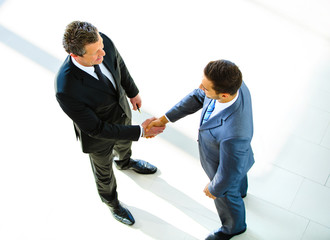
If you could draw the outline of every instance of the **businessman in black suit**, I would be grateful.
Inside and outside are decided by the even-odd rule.
[[[65,50],[69,54],[59,70],[55,80],[55,88],[57,101],[65,113],[73,120],[76,136],[80,139],[83,152],[89,155],[98,191],[102,201],[108,205],[115,219],[127,225],[132,225],[135,221],[129,210],[123,207],[118,200],[116,180],[112,168],[114,157],[119,159],[114,161],[118,169],[130,169],[142,174],[154,174],[158,169],[149,163],[142,160],[135,160],[131,158],[131,147],[132,141],[136,141],[141,137],[153,137],[162,132],[164,128],[156,127],[146,134],[145,129],[154,118],[148,119],[141,125],[131,125],[131,112],[127,98],[129,98],[134,110],[140,108],[142,103],[138,89],[129,73],[123,60],[113,43],[106,35],[99,33],[96,27],[87,22],[74,21],[67,26],[63,38],[63,45]]]

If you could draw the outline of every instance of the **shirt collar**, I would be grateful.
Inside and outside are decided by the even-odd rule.
[[[223,110],[229,107],[233,104],[235,103],[238,98],[239,94],[239,90],[238,90],[236,95],[235,98],[230,101],[225,103],[221,103],[218,101],[216,101],[216,105],[218,109],[219,107],[219,111],[218,112]]]
[[[80,69],[92,75],[94,75],[94,68],[95,67],[91,66],[90,67],[84,66],[79,63],[71,56],[71,59],[74,65],[78,67]]]

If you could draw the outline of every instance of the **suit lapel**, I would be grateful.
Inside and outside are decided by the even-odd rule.
[[[104,65],[110,72],[111,73],[116,85],[118,91],[119,87],[118,89],[119,84],[117,70],[115,67],[116,66],[118,66],[114,64],[115,59],[112,59],[113,56],[106,55],[103,62]]]
[[[111,88],[101,81],[96,79],[88,74],[86,73],[85,72],[86,76],[82,77],[83,83],[83,84],[87,86],[101,91],[112,95],[117,96],[117,95],[114,89]]]
[[[80,69],[72,63],[70,55],[69,57],[69,63],[73,73],[77,76],[78,79],[81,79],[84,85],[101,91],[112,95],[117,96],[116,92],[110,88],[101,81],[100,81],[84,71]]]
[[[222,125],[223,119],[221,116],[221,113],[218,113],[206,122],[200,126],[200,130],[204,130],[214,128]]]

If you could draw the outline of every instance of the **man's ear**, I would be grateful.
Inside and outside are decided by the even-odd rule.
[[[72,53],[70,53],[70,56],[74,57],[72,58],[77,58],[79,56]]]
[[[223,93],[222,92],[221,97],[226,99],[226,98],[230,97],[230,94],[228,93]]]

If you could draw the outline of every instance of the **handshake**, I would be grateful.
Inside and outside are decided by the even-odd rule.
[[[142,137],[148,138],[152,138],[161,133],[165,130],[165,126],[168,122],[167,118],[164,116],[163,116],[159,118],[158,119],[154,117],[153,117],[146,120],[142,123],[143,130],[143,134]]]

